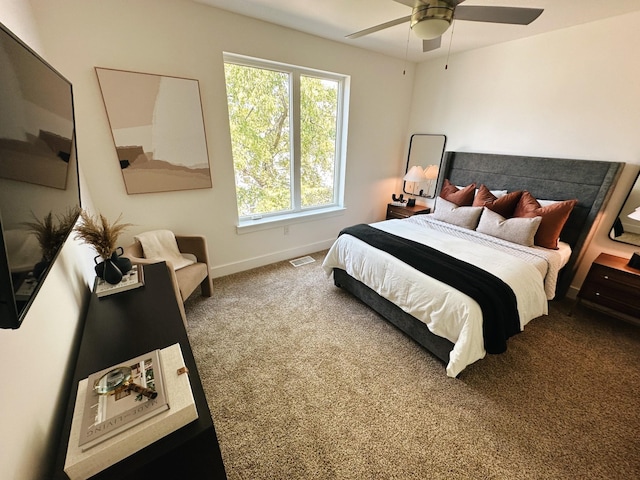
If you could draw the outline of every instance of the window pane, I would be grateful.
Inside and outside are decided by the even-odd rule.
[[[225,70],[232,146],[239,217],[292,210],[291,191],[290,120],[289,113],[290,101],[289,74],[282,72],[240,65],[225,63]]]
[[[300,83],[301,113],[300,117],[301,167],[301,201],[302,207],[318,206],[332,204],[334,200],[334,187],[336,155],[336,141],[339,83],[336,81],[305,76],[301,76]]]

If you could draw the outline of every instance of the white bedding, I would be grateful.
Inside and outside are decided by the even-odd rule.
[[[329,276],[334,268],[340,268],[427,325],[430,331],[451,341],[454,345],[446,370],[448,376],[455,377],[467,366],[485,356],[481,309],[473,299],[448,285],[425,275],[387,253],[380,251],[348,234],[340,236],[332,246],[323,262],[323,267]],[[554,251],[517,245],[472,231],[457,228],[431,219],[429,214],[401,220],[391,220],[371,224],[376,228],[428,245],[486,270],[500,278],[512,288],[517,299],[521,330],[531,320],[547,313],[549,290],[551,284],[555,289],[555,278],[567,255],[565,246],[559,251]]]

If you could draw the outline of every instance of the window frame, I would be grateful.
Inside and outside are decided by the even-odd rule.
[[[290,102],[289,118],[291,163],[290,168],[291,182],[290,187],[291,209],[254,215],[240,216],[236,201],[236,210],[238,217],[237,232],[241,233],[306,221],[327,216],[334,216],[344,210],[344,181],[346,169],[346,147],[348,116],[348,106],[350,79],[347,75],[246,56],[223,51],[223,62],[243,66],[264,69],[288,74],[290,90],[289,94]],[[338,87],[337,98],[335,151],[333,189],[333,198],[331,204],[302,207],[301,182],[302,154],[301,149],[301,80],[302,76],[336,81]],[[235,164],[234,167],[234,188],[238,188],[235,182]]]

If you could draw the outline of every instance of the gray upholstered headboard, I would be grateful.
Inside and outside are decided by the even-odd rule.
[[[611,188],[617,180],[624,164],[620,162],[612,162],[549,158],[461,152],[446,152],[438,180],[438,193],[445,178],[457,185],[467,185],[474,182],[478,185],[484,184],[492,190],[505,189],[510,191],[527,190],[537,199],[556,200],[578,199],[578,203],[572,212],[561,234],[561,239],[572,246],[572,256],[560,275],[556,292],[556,298],[562,298],[568,289],[577,269],[577,264],[597,224],[598,215],[608,200]]]

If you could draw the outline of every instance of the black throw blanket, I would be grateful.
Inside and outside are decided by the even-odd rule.
[[[520,324],[515,294],[509,286],[491,273],[423,244],[388,233],[365,224],[360,224],[343,229],[340,234],[349,234],[378,249],[386,252],[425,274],[451,286],[472,298],[480,305],[483,316],[483,330],[485,351],[492,354],[503,353],[507,349],[506,340],[520,331]]]

